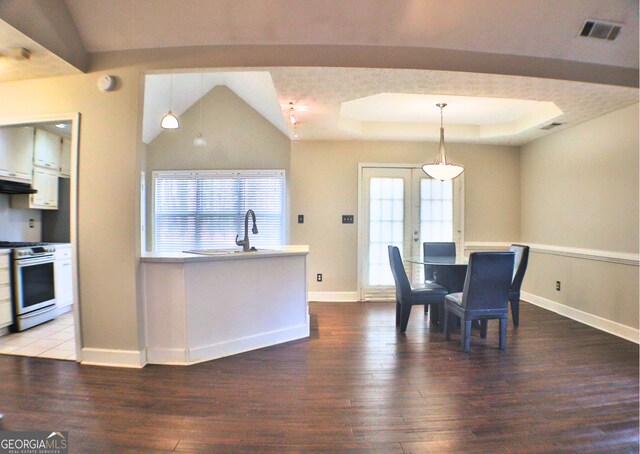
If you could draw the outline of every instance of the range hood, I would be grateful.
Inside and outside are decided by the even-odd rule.
[[[33,189],[29,183],[23,183],[0,179],[0,193],[9,194],[32,194],[37,192],[37,190]]]

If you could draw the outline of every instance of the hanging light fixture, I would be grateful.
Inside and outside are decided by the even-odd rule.
[[[298,122],[296,117],[295,115],[294,104],[293,102],[289,102],[289,119],[291,124],[295,126]]]
[[[435,161],[431,164],[426,164],[422,166],[423,171],[432,178],[444,181],[445,180],[450,180],[460,175],[464,170],[463,166],[450,163],[447,163],[445,149],[444,138],[443,115],[443,109],[448,104],[444,103],[440,103],[435,105],[440,108],[441,118],[440,137],[439,150]]]
[[[172,86],[173,74],[171,74],[170,95],[170,101],[169,110],[167,114],[162,117],[161,122],[161,127],[164,129],[179,129],[179,122],[177,117],[173,114],[171,110],[172,104]]]
[[[203,85],[203,74],[201,74],[200,92],[199,105],[199,115],[198,132],[194,140],[193,145],[197,147],[204,147],[208,144],[202,135],[202,107]]]

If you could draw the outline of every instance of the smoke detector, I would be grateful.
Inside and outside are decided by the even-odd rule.
[[[587,19],[581,29],[579,36],[589,38],[593,38],[614,41],[619,35],[622,28],[622,24],[620,24],[604,21],[591,19]]]

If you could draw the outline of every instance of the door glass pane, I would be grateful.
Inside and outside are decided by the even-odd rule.
[[[453,241],[453,184],[452,180],[446,181],[442,181],[426,178],[422,178],[420,182],[420,243],[424,242]]]
[[[369,192],[370,196],[369,205],[370,209],[369,218],[369,248],[368,285],[394,285],[389,265],[387,245],[393,245],[403,249],[404,211],[404,180],[400,178],[371,178]]]

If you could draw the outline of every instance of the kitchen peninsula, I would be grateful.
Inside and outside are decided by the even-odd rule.
[[[306,282],[306,266],[307,246],[288,246],[277,250],[260,250],[253,252],[231,251],[210,251],[200,254],[146,252],[141,257],[146,328],[147,363],[189,365],[302,338],[309,336],[309,317]]]

